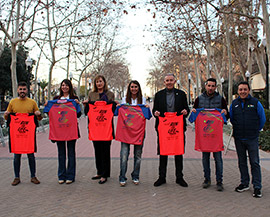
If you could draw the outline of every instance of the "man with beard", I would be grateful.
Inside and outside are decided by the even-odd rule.
[[[221,112],[225,114],[227,118],[229,118],[227,104],[224,98],[216,92],[216,79],[212,78],[210,78],[206,81],[205,86],[205,92],[200,95],[200,96],[196,98],[192,111],[192,112],[196,112],[196,108],[213,109],[215,108],[222,109]],[[216,180],[217,190],[219,191],[223,191],[223,169],[222,152],[220,151],[218,152],[213,152],[214,160],[215,160],[216,172]],[[203,152],[202,155],[202,160],[204,171],[204,177],[205,179],[202,185],[203,188],[207,188],[211,185],[211,181],[210,176],[211,176],[210,163],[210,152]]]
[[[27,95],[28,91],[26,82],[19,82],[17,91],[18,93],[18,98],[15,98],[11,100],[9,104],[7,109],[4,114],[5,119],[7,120],[9,114],[12,113],[34,113],[37,117],[38,120],[41,120],[42,118],[41,114],[38,108],[37,104],[34,100],[27,97]],[[20,170],[21,158],[21,154],[14,154],[14,159],[13,164],[14,168],[15,178],[11,184],[11,185],[15,186],[19,184],[20,182]],[[29,153],[31,154],[27,154],[28,158],[29,166],[31,177],[31,182],[35,184],[40,184],[40,182],[36,177],[35,172],[36,174],[36,165],[34,153]]]

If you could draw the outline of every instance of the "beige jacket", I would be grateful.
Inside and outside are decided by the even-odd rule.
[[[88,99],[90,101],[99,101],[100,99],[99,93],[97,92],[89,92]],[[114,101],[114,93],[108,90],[105,94],[107,95],[109,101]]]

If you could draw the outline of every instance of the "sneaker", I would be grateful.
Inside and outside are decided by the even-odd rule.
[[[176,183],[183,187],[188,187],[188,185],[184,179],[182,178],[177,178],[176,181]]]
[[[217,182],[216,186],[217,184],[217,191],[223,191],[224,187],[223,189],[223,185],[222,182]]]
[[[241,184],[239,186],[235,188],[236,193],[237,192],[241,192],[240,193],[244,191],[249,190],[249,185],[245,185]]]
[[[261,189],[255,188],[254,190],[253,197],[257,198],[261,198],[262,196]]]
[[[65,180],[59,180],[58,183],[61,184],[65,183]]]
[[[15,186],[19,184],[20,182],[20,178],[15,178],[11,184],[13,186]]]
[[[38,177],[32,177],[31,180],[32,183],[36,184],[40,184],[40,181],[36,178]]]
[[[138,185],[139,183],[139,179],[134,179],[132,180],[135,185]]]
[[[166,179],[164,178],[159,178],[154,184],[155,187],[157,187],[161,185],[166,183]]]
[[[70,184],[74,182],[73,180],[66,180],[66,184]]]
[[[206,189],[207,188],[211,185],[211,181],[207,179],[205,179],[202,185],[202,187]]]
[[[119,182],[121,187],[124,187],[126,185],[126,181],[121,181]]]

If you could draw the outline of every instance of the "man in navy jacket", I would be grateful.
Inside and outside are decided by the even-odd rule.
[[[262,197],[261,188],[262,188],[261,181],[261,172],[259,154],[259,147],[258,142],[259,132],[263,127],[265,123],[266,119],[265,115],[264,110],[260,102],[255,98],[250,95],[250,87],[248,82],[240,82],[238,86],[238,91],[239,97],[233,101],[230,107],[230,116],[231,122],[233,126],[233,135],[235,140],[235,144],[238,157],[238,164],[241,176],[241,183],[234,191],[241,192],[245,191],[249,189],[249,185],[250,179],[248,170],[247,159],[247,151],[251,167],[252,178],[252,182],[254,189],[253,197]]]
[[[158,116],[164,117],[164,112],[177,112],[177,116],[178,115],[184,114],[184,132],[186,129],[186,121],[185,119],[189,112],[189,107],[188,107],[186,94],[182,91],[174,88],[176,80],[173,74],[167,74],[164,79],[164,83],[166,88],[160,91],[155,94],[154,104],[152,112],[156,119],[155,127],[157,132],[159,121]],[[159,186],[166,183],[166,174],[167,168],[168,156],[160,155],[159,164],[159,178],[154,184],[155,187]],[[184,187],[188,187],[188,185],[183,178],[183,172],[182,174],[183,166],[183,155],[176,155],[175,157],[176,177],[176,181],[179,185]],[[158,146],[158,155],[159,153],[159,144]]]

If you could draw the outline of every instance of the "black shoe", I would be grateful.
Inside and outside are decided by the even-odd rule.
[[[164,178],[159,178],[154,184],[155,187],[157,187],[161,185],[166,183],[166,179]]]
[[[211,181],[207,179],[205,179],[202,185],[202,187],[206,189],[206,188],[210,187],[211,183]]]
[[[244,191],[249,190],[249,185],[245,185],[241,184],[239,186],[235,188],[236,193],[237,192],[241,192],[240,193]]]
[[[101,178],[99,182],[97,183],[102,184],[103,184],[107,182],[107,178]],[[101,181],[101,179],[102,179],[102,180]]]
[[[188,185],[184,179],[182,178],[177,178],[176,181],[176,183],[183,187],[188,187]]]
[[[253,197],[257,198],[261,198],[262,196],[261,189],[255,188],[254,190]]]
[[[95,180],[100,179],[102,177],[99,175],[97,175],[93,177],[90,179]]]
[[[217,182],[216,186],[217,184],[217,191],[223,191],[224,187],[223,189],[223,185],[222,182]]]

